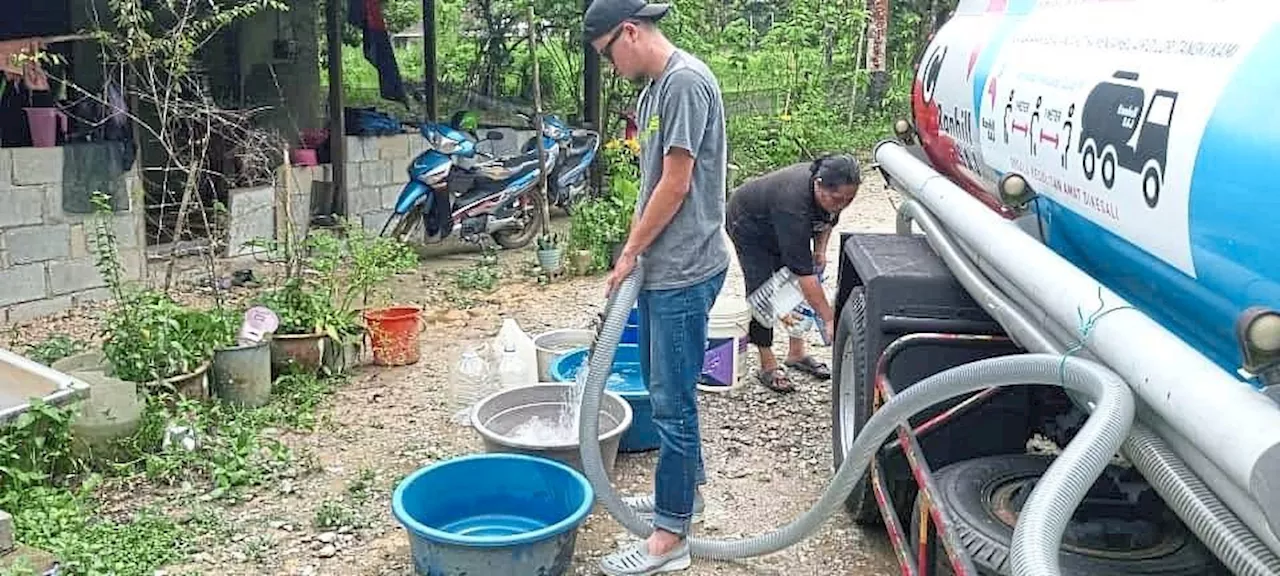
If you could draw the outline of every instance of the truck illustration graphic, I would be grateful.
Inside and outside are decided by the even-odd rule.
[[[1144,201],[1153,209],[1158,203],[1162,186],[1171,124],[1178,94],[1172,91],[1156,89],[1148,102],[1144,89],[1138,85],[1139,76],[1136,72],[1118,71],[1112,75],[1113,82],[1103,82],[1094,87],[1086,98],[1080,120],[1079,150],[1084,174],[1091,181],[1097,173],[1108,190],[1114,187],[1117,167],[1140,175]]]

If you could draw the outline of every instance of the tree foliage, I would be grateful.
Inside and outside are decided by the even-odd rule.
[[[739,177],[826,151],[857,149],[888,133],[887,118],[905,114],[913,67],[929,35],[954,7],[957,0],[679,0],[661,28],[680,47],[705,59],[719,77],[729,110],[732,156],[743,169]],[[437,60],[446,116],[461,106],[512,106],[527,110],[531,105],[532,68],[527,44],[526,9],[531,5],[538,17],[539,59],[543,100],[551,111],[573,119],[580,115],[582,79],[581,0],[436,0]],[[623,114],[634,106],[637,87],[610,74],[606,62],[603,81],[606,128],[612,135],[620,132]],[[344,59],[362,70],[349,70],[348,86],[358,93],[363,86],[376,86],[376,76],[360,63]],[[421,0],[384,0],[389,22],[420,9]],[[400,65],[410,79],[421,79],[421,52],[414,48],[402,52]]]

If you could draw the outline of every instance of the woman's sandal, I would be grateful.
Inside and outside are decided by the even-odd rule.
[[[794,386],[786,374],[785,368],[780,367],[770,370],[759,370],[757,374],[757,380],[764,386],[775,392],[782,393],[790,393],[795,391]]]
[[[829,368],[826,364],[816,360],[810,356],[806,356],[799,361],[789,361],[785,362],[786,366],[811,375],[823,380],[831,379],[831,373]]]

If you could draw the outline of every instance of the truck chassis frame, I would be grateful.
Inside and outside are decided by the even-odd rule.
[[[939,499],[932,470],[917,439],[991,397],[998,388],[994,387],[971,395],[961,402],[915,427],[899,426],[896,431],[897,442],[886,443],[873,459],[871,466],[871,485],[903,576],[933,576],[937,543],[941,542],[956,576],[972,576],[978,574],[969,555],[949,528],[951,521],[945,508],[931,505]],[[916,332],[897,337],[881,352],[876,363],[874,378],[873,412],[889,401],[896,393],[888,375],[888,366],[904,350],[925,344],[940,344],[980,348],[1009,345],[1010,340],[1003,336],[933,332]],[[920,494],[919,529],[914,535],[917,552],[914,556],[897,513],[898,508],[891,495],[881,462],[883,457],[900,451],[904,454]]]

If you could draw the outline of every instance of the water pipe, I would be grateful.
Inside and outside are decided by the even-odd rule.
[[[900,393],[873,414],[818,502],[798,518],[770,532],[744,540],[714,540],[691,537],[691,551],[694,556],[715,559],[735,559],[769,554],[795,544],[816,530],[835,511],[842,508],[853,487],[862,477],[876,451],[901,422],[938,403],[993,386],[1058,385],[1093,399],[1096,407],[1076,437],[1047,470],[1024,509],[1013,538],[1015,576],[1053,576],[1060,573],[1057,552],[1070,515],[1128,434],[1135,406],[1129,388],[1117,375],[1089,360],[1058,355],[1028,354],[981,360],[934,374]],[[599,414],[600,402],[626,319],[640,289],[644,264],[640,261],[606,304],[605,319],[590,351],[587,377],[580,414]],[[605,470],[598,443],[599,418],[580,418],[579,441],[584,470],[591,484],[611,515],[634,534],[646,538],[653,530],[616,493]]]
[[[1228,507],[1194,474],[1161,437],[1139,422],[1135,422],[1120,451],[1140,472],[1175,513],[1215,556],[1235,574],[1242,576],[1266,576],[1280,573],[1280,560],[1263,540],[1272,535],[1256,506],[1244,503]],[[911,234],[911,222],[919,226],[931,246],[977,303],[1002,325],[1016,342],[1032,352],[1060,354],[1071,348],[1059,339],[1046,333],[1046,323],[1033,321],[1019,305],[1011,301],[963,253],[969,250],[958,249],[954,240],[918,201],[908,198],[898,207],[899,234]],[[1241,510],[1250,515],[1244,519],[1259,535],[1245,526],[1232,509]],[[1215,486],[1234,487],[1228,481]],[[1242,499],[1248,499],[1248,495],[1237,489]]]
[[[1252,494],[1274,531],[1280,531],[1280,485],[1271,480],[1280,476],[1280,412],[1274,402],[1212,363],[1209,359],[1142,312],[1131,308],[1112,315],[1097,325],[1084,345],[1104,363],[1113,367],[1126,381],[1142,384],[1133,388],[1153,411],[1206,455],[1233,483]],[[941,225],[1028,294],[1034,294],[1039,307],[1060,326],[1075,326],[1082,306],[1091,309],[1100,295],[1107,308],[1123,308],[1130,304],[1045,246],[1030,239],[1017,225],[1002,218],[895,142],[881,142],[873,153],[881,168],[940,220]],[[1235,426],[1220,426],[1222,414],[1230,414]]]

